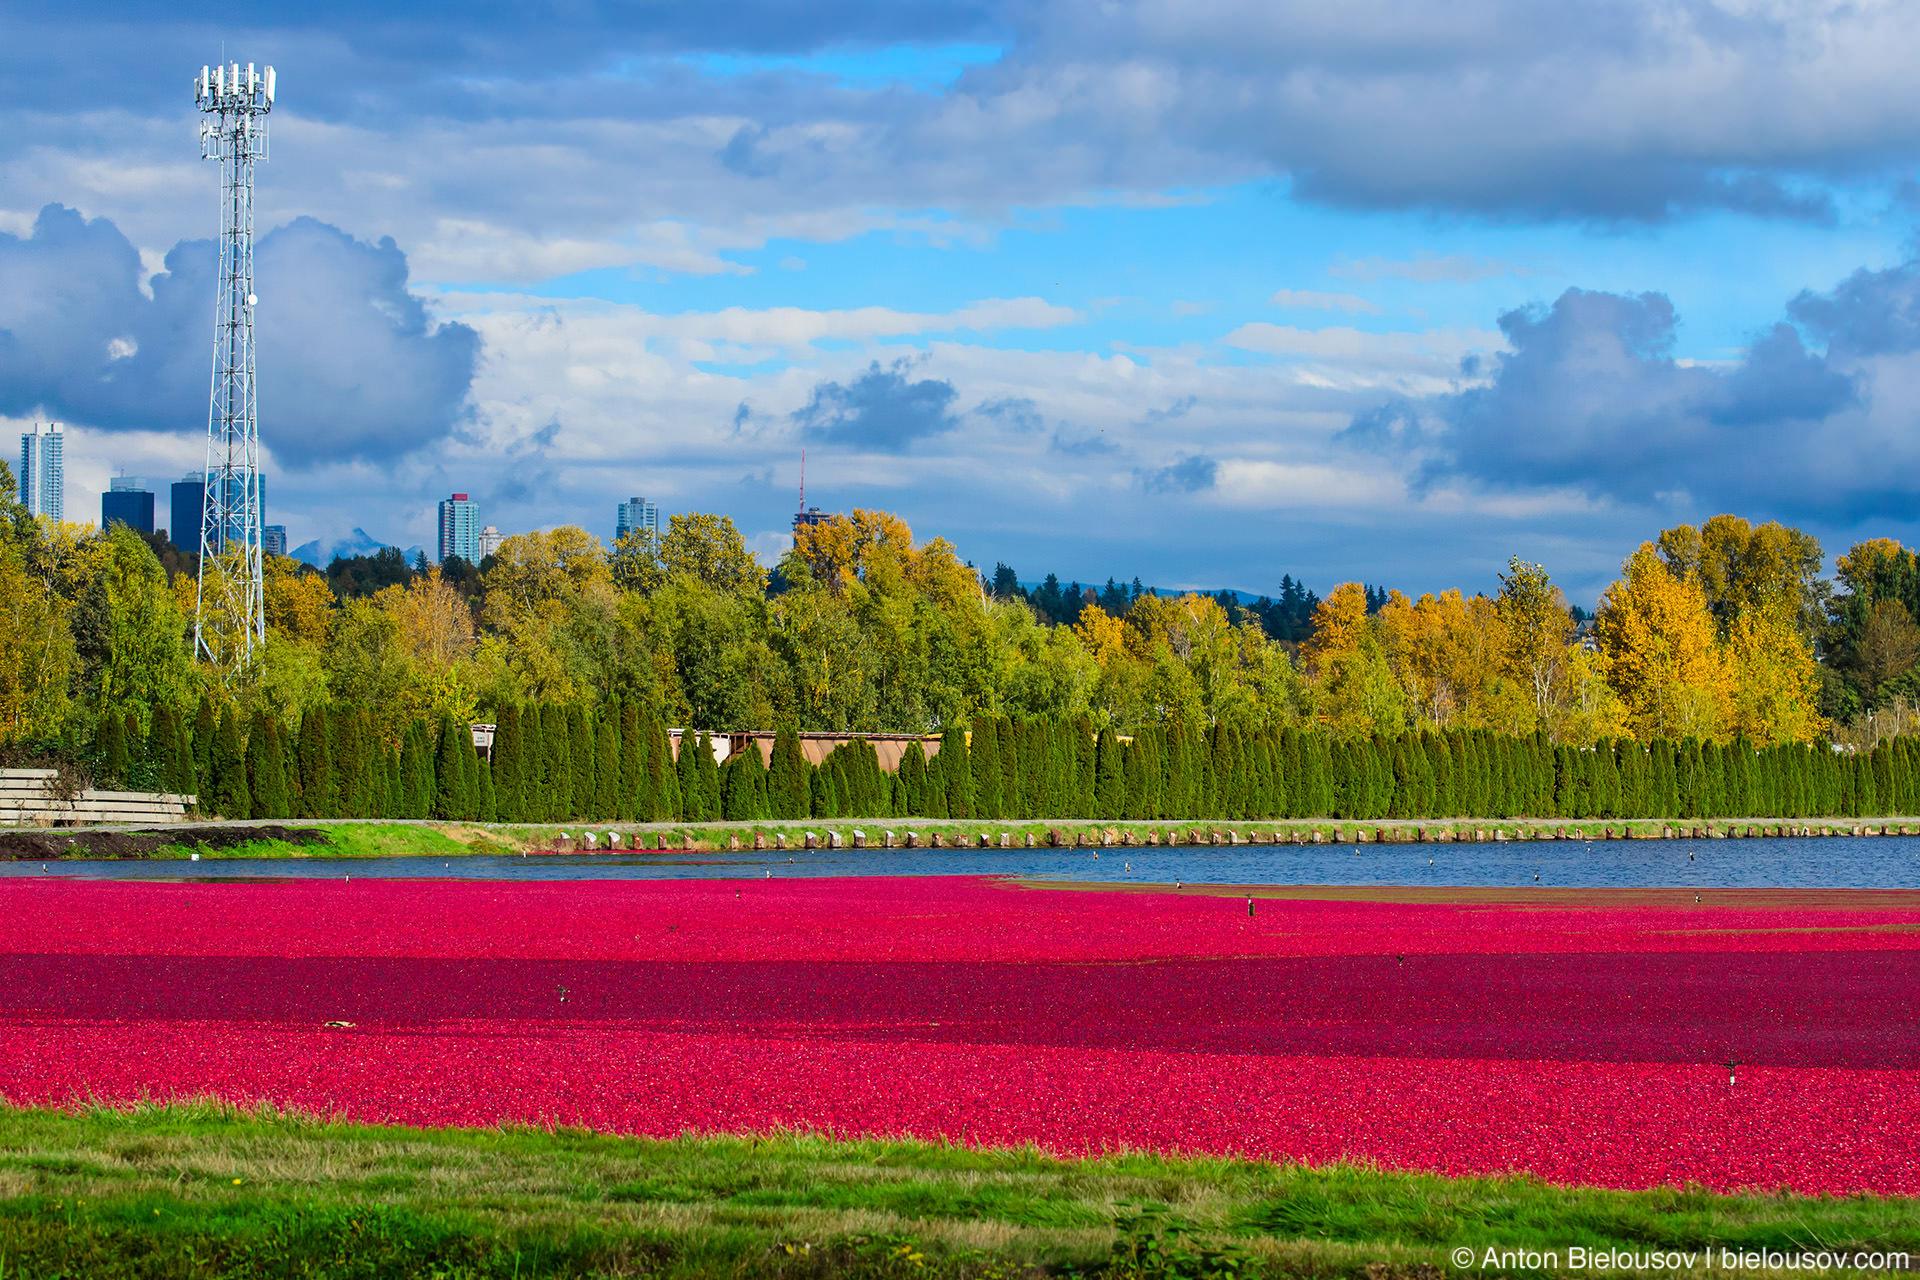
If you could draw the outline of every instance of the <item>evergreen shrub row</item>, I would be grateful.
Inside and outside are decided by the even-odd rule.
[[[191,719],[160,707],[143,738],[137,720],[109,717],[100,724],[94,752],[110,768],[201,799],[201,810],[233,818],[385,817],[530,823],[881,818],[1176,820],[1187,819],[1539,817],[1596,818],[1827,817],[1920,812],[1920,747],[1912,737],[1887,740],[1870,754],[1841,754],[1824,745],[1609,741],[1586,749],[1482,731],[1451,731],[1342,742],[1314,730],[1153,728],[1123,740],[1086,722],[977,717],[970,734],[949,728],[931,758],[909,746],[896,771],[883,770],[874,744],[862,738],[840,745],[815,766],[792,731],[776,733],[769,761],[759,749],[738,751],[717,766],[708,733],[689,734],[676,757],[666,727],[645,708],[538,705],[500,708],[491,763],[474,750],[466,724],[414,722],[392,743],[365,708],[318,707],[290,734],[261,712],[247,722],[204,701]]]

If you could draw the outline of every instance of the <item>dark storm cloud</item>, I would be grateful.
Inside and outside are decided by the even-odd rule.
[[[461,324],[436,325],[407,285],[406,256],[389,240],[370,246],[313,219],[299,219],[262,237],[257,250],[259,396],[262,440],[283,463],[299,466],[352,459],[389,460],[446,437],[460,420],[479,354],[478,334]],[[166,255],[165,270],[151,278],[151,298],[141,291],[139,255],[111,222],[49,205],[26,238],[0,234],[0,412],[18,415],[40,410],[100,430],[204,431],[212,353],[212,317],[218,253],[211,241],[182,242]]]
[[[1090,191],[1147,190],[1284,175],[1299,198],[1346,208],[1441,209],[1512,219],[1644,224],[1708,208],[1824,223],[1833,219],[1832,181],[1900,181],[1920,159],[1920,130],[1904,68],[1920,55],[1920,30],[1897,7],[1783,3],[1735,15],[1714,4],[1647,0],[1571,5],[1532,0],[1359,0],[1335,7],[1307,0],[938,0],[917,4],[744,2],[724,5],[330,5],[323,25],[296,9],[250,11],[244,24],[218,29],[175,5],[89,5],[83,33],[68,9],[42,4],[0,11],[0,116],[13,115],[0,155],[46,144],[50,127],[90,147],[86,128],[39,115],[84,83],[105,106],[173,124],[185,108],[187,80],[225,42],[233,56],[276,64],[302,117],[355,124],[387,144],[452,127],[472,135],[440,144],[473,156],[471,178],[446,172],[426,196],[441,217],[508,208],[527,222],[616,222],[635,211],[699,219],[863,207],[990,209],[1074,199]],[[806,56],[960,43],[993,45],[1005,56],[924,91],[847,80],[814,67],[753,64],[753,55]],[[541,176],[671,169],[670,200],[641,179],[543,182]],[[682,122],[700,141],[621,128],[644,122]],[[503,181],[498,164],[525,165],[524,182]],[[545,219],[512,193],[537,189]],[[738,122],[711,139],[712,121]]]
[[[1830,293],[1803,292],[1787,306],[1792,321],[1773,324],[1726,366],[1688,364],[1672,355],[1678,318],[1666,297],[1568,290],[1549,307],[1515,310],[1499,319],[1511,349],[1466,374],[1488,376],[1485,384],[1461,392],[1385,403],[1355,415],[1341,437],[1346,444],[1408,459],[1425,486],[1458,476],[1502,490],[1562,487],[1635,505],[1676,493],[1709,505],[1755,504],[1832,523],[1909,510],[1920,489],[1920,445],[1910,428],[1913,389],[1920,384],[1920,264],[1910,262],[1887,270],[1857,272]]]
[[[1158,469],[1136,472],[1143,487],[1148,493],[1193,493],[1212,488],[1215,484],[1218,465],[1214,459],[1201,455],[1186,455],[1170,465]]]
[[[89,4],[81,40],[71,7],[49,4],[10,5],[0,19],[0,101],[33,104],[71,93],[76,70],[113,85],[116,104],[174,111],[197,68],[221,56],[275,65],[298,91],[302,111],[322,117],[374,116],[430,85],[442,108],[459,115],[540,114],[535,95],[522,95],[521,86],[619,70],[625,60],[690,53],[793,55],[817,49],[986,38],[1003,27],[992,6],[970,0],[935,0],[907,5],[841,0],[799,5],[777,0],[744,0],[726,4],[467,4],[442,1],[401,6],[360,2],[327,5],[323,23],[293,6],[260,6],[233,23],[213,24],[174,5],[151,3]],[[619,89],[619,83],[580,84],[579,105]]]
[[[914,362],[902,358],[885,369],[875,360],[863,374],[846,384],[828,381],[816,385],[806,405],[791,416],[806,438],[859,451],[905,452],[914,442],[951,431],[959,422],[950,410],[959,393],[950,382],[937,379],[909,380]]]

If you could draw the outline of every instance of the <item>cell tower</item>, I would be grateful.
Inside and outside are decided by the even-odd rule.
[[[265,636],[262,564],[262,530],[254,334],[254,167],[267,158],[267,119],[275,97],[275,71],[236,63],[203,69],[195,81],[196,102],[203,115],[200,133],[203,158],[221,162],[221,240],[207,445],[195,635],[196,652],[232,674],[244,668]]]

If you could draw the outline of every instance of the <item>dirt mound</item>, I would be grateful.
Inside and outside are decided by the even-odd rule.
[[[114,859],[145,859],[164,846],[186,846],[212,852],[261,841],[275,841],[300,846],[316,846],[330,843],[324,830],[297,829],[279,825],[251,826],[175,826],[129,831],[95,831],[77,829],[49,832],[0,832],[0,860],[26,861],[71,858]]]

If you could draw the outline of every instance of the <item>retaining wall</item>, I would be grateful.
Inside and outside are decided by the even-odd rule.
[[[84,789],[69,797],[61,795],[55,770],[15,769],[0,771],[0,825],[63,826],[102,823],[147,825],[185,821],[188,809],[197,803],[197,796],[188,795]]]

